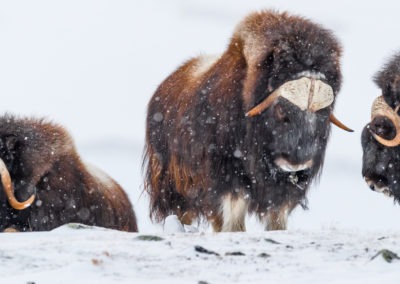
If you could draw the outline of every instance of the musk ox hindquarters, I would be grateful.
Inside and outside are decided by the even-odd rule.
[[[383,93],[374,101],[371,112],[371,121],[364,128],[362,135],[363,160],[362,175],[369,186],[373,191],[381,192],[399,202],[400,198],[400,120],[399,113],[400,103],[400,53],[393,56],[375,76],[375,82]]]
[[[0,231],[9,231],[13,229],[20,231],[44,231],[53,229],[64,224],[73,222],[127,231],[137,231],[136,218],[131,204],[125,192],[115,181],[99,170],[82,162],[76,150],[72,139],[65,129],[58,125],[38,119],[30,118],[19,118],[10,115],[0,116],[0,170],[2,191],[0,189]]]
[[[269,230],[286,228],[288,214],[298,205],[304,203],[309,185],[321,170],[330,130],[329,121],[349,130],[332,115],[335,99],[341,84],[340,61],[341,47],[331,32],[305,18],[271,11],[262,11],[250,15],[238,25],[225,52],[219,57],[200,56],[192,59],[181,66],[158,87],[148,106],[145,158],[144,163],[146,169],[145,188],[150,196],[151,217],[157,221],[162,221],[170,214],[176,214],[184,224],[189,224],[196,218],[209,220],[215,231],[243,231],[246,212],[257,214]]]

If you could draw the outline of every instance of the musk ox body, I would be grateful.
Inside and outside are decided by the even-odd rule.
[[[74,222],[127,231],[137,231],[136,218],[128,197],[120,186],[112,179],[98,169],[88,166],[82,162],[76,150],[70,135],[60,126],[43,120],[28,118],[18,118],[10,115],[0,116],[0,169],[2,190],[0,190],[0,231],[12,229],[19,231],[46,231],[67,223]]]
[[[390,59],[382,69],[375,76],[375,82],[382,91],[382,95],[374,101],[371,112],[371,122],[365,126],[362,134],[363,162],[362,174],[370,188],[375,191],[384,193],[384,194],[394,198],[395,201],[400,202],[400,116],[400,53]]]
[[[157,221],[162,221],[170,214],[176,214],[183,224],[189,224],[196,218],[209,220],[215,231],[245,231],[244,219],[247,212],[257,214],[268,230],[285,229],[288,214],[299,204],[304,204],[308,188],[321,169],[330,130],[329,120],[339,123],[332,114],[334,100],[341,84],[340,62],[341,48],[331,32],[303,18],[270,11],[262,11],[248,16],[237,27],[226,51],[219,57],[200,56],[190,60],[180,67],[158,87],[148,106],[145,158],[146,176],[145,187],[150,196],[151,217]]]

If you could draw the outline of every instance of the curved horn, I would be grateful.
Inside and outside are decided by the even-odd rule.
[[[332,112],[330,115],[330,122],[337,126],[338,127],[346,131],[350,132],[354,132],[355,131],[351,129],[338,120],[333,114]]]
[[[246,113],[246,116],[252,117],[260,114],[270,106],[280,95],[279,88],[278,90],[272,93],[259,104]]]
[[[371,113],[371,121],[378,116],[383,116],[388,118],[392,123],[395,127],[396,131],[396,136],[392,140],[388,140],[381,137],[375,133],[371,132],[374,138],[381,144],[388,147],[397,147],[400,143],[400,119],[397,113],[399,106],[397,107],[395,111],[387,104],[383,97],[384,96],[380,96],[376,98],[372,106]]]
[[[3,189],[7,197],[8,201],[12,208],[16,209],[17,210],[22,210],[30,206],[33,202],[35,198],[34,194],[27,200],[23,202],[19,202],[15,197],[14,193],[14,189],[12,185],[10,176],[8,171],[2,159],[0,157],[0,172],[1,180],[3,187]]]

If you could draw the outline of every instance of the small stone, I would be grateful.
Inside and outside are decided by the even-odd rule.
[[[137,240],[146,241],[160,241],[164,240],[164,239],[158,236],[150,235],[143,235],[136,237]]]

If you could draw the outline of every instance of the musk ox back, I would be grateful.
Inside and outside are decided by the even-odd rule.
[[[61,126],[43,120],[31,118],[18,118],[10,115],[0,116],[0,173],[1,177],[0,204],[0,231],[13,229],[19,231],[42,231],[49,230],[67,223],[74,222],[127,231],[137,231],[136,218],[132,207],[126,194],[118,184],[104,173],[94,167],[84,164],[77,153],[71,137]]]
[[[150,196],[151,217],[157,221],[162,221],[170,214],[176,214],[183,224],[189,224],[197,218],[209,220],[215,231],[245,231],[244,219],[246,212],[257,214],[269,230],[286,228],[287,217],[294,207],[305,203],[306,193],[311,183],[322,167],[331,121],[345,128],[332,114],[335,99],[341,85],[340,60],[341,48],[331,32],[303,18],[270,11],[262,11],[248,16],[237,27],[226,51],[219,57],[200,56],[190,60],[181,66],[158,87],[148,106],[145,158],[146,175],[145,188]]]
[[[369,186],[373,191],[381,192],[399,202],[400,198],[400,115],[400,52],[397,55],[393,56],[375,76],[375,82],[382,91],[382,95],[374,101],[371,112],[371,122],[365,126],[362,134],[363,162],[362,175]]]

